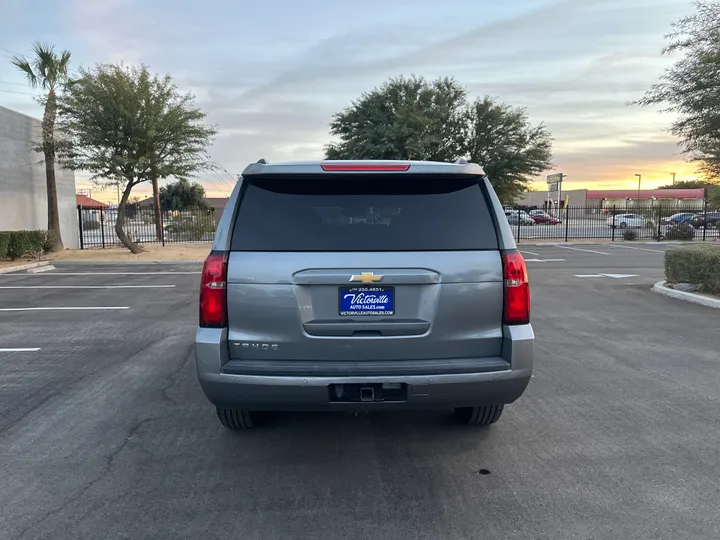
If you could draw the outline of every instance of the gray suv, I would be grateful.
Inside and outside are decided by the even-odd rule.
[[[474,426],[497,422],[505,405],[519,398],[532,378],[534,333],[529,321],[530,297],[527,272],[500,203],[481,166],[464,162],[334,161],[269,164],[262,160],[246,167],[229,200],[219,224],[211,254],[205,262],[201,279],[199,328],[196,337],[197,371],[203,391],[216,408],[221,424],[229,429],[253,428],[259,411],[304,410],[372,411],[394,409],[453,409],[461,421]]]

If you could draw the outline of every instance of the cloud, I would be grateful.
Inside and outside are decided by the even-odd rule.
[[[602,183],[607,187],[622,185],[638,181],[634,176],[637,172],[643,175],[643,183],[649,186],[659,185],[668,181],[671,172],[678,172],[694,178],[693,167],[685,162],[674,140],[669,139],[653,141],[634,141],[626,139],[607,147],[584,148],[582,152],[563,154],[562,158],[556,160],[555,171],[568,174],[568,189],[577,189],[596,186]],[[542,185],[537,183],[534,189],[542,189]]]
[[[509,16],[495,17],[480,25],[460,24],[467,30],[432,40],[433,32],[414,32],[412,28],[373,25],[322,37],[300,52],[289,55],[288,68],[256,85],[243,79],[238,85],[228,84],[233,78],[224,79],[213,85],[204,104],[222,128],[235,129],[236,122],[243,122],[245,133],[233,132],[238,137],[255,137],[251,140],[237,140],[240,147],[254,150],[269,149],[271,154],[288,155],[290,148],[298,148],[291,135],[307,136],[314,142],[298,146],[317,156],[328,139],[327,127],[331,114],[345,107],[353,99],[390,75],[416,73],[430,76],[455,75],[473,95],[491,94],[516,105],[527,106],[534,121],[546,121],[556,137],[556,157],[589,149],[623,144],[612,140],[638,132],[651,135],[661,133],[667,119],[626,106],[627,101],[639,98],[668,62],[659,56],[663,34],[651,29],[648,20],[671,20],[677,12],[677,2],[655,3],[651,16],[633,2],[571,0],[547,4]],[[278,114],[280,110],[280,132],[274,131]],[[253,82],[263,78],[257,73],[252,73]],[[275,63],[272,70],[277,72],[279,63]],[[243,107],[239,112],[230,105]],[[311,112],[304,108],[314,104]]]
[[[90,47],[94,61],[101,62],[136,64],[146,62],[149,55],[153,51],[159,25],[157,18],[137,16],[143,5],[139,0],[71,0],[70,7],[72,31]]]
[[[649,110],[626,106],[627,101],[639,98],[671,60],[659,55],[670,22],[691,9],[687,0],[517,0],[507,3],[464,1],[451,6],[432,0],[366,0],[363,6],[323,0],[302,3],[285,0],[268,0],[258,3],[119,0],[71,0],[71,9],[61,12],[63,24],[57,37],[84,44],[73,48],[73,57],[86,63],[105,61],[147,62],[155,71],[171,73],[181,89],[195,93],[198,104],[221,130],[211,152],[233,174],[261,156],[272,160],[319,158],[327,141],[331,116],[365,91],[396,75],[455,76],[473,96],[491,95],[527,109],[533,122],[545,122],[555,137],[555,162],[578,178],[607,178],[647,162],[649,166],[680,159],[673,140],[662,131],[671,119]],[[28,10],[25,25],[54,25],[53,17],[32,19]]]
[[[402,72],[408,73],[414,70],[425,71],[432,68],[447,68],[454,56],[472,50],[478,50],[512,34],[538,28],[545,22],[556,21],[558,16],[578,7],[598,4],[601,0],[566,0],[548,6],[523,13],[510,19],[484,24],[448,38],[424,46],[416,47],[408,52],[391,56],[387,55],[371,59],[347,57],[338,59],[337,52],[340,43],[361,42],[378,48],[398,41],[400,33],[397,28],[390,27],[382,33],[362,31],[319,41],[308,51],[305,61],[292,69],[238,96],[240,100],[250,103],[291,90],[305,89],[308,85],[321,85],[347,78],[358,79],[392,75]]]

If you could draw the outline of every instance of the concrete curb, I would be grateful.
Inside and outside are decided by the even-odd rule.
[[[0,268],[0,274],[4,274],[9,273],[26,270],[50,264],[50,261],[40,261],[33,263],[28,263],[20,265],[2,268]]]
[[[720,309],[720,298],[714,298],[707,295],[676,290],[665,286],[663,280],[655,284],[652,289],[655,293],[677,299],[699,304],[711,308]]]
[[[204,259],[202,260],[168,260],[130,261],[97,261],[85,260],[81,261],[61,260],[52,261],[55,266],[110,266],[143,265],[180,265],[191,264],[195,265],[204,263]]]
[[[35,274],[44,273],[56,270],[55,266],[51,265],[43,265],[45,266],[40,266],[26,270],[28,274]]]

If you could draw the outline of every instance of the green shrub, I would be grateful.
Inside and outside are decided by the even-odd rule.
[[[9,258],[14,260],[23,257],[27,251],[27,242],[25,236],[18,233],[10,235],[8,244],[7,253]]]
[[[627,241],[632,241],[637,239],[638,235],[636,231],[630,229],[626,229],[623,233],[623,239]]]
[[[29,231],[12,231],[0,232],[0,258],[6,258],[15,259],[23,257],[27,255],[37,256],[43,252],[47,241],[47,231],[37,230]]]
[[[720,294],[720,246],[708,244],[697,244],[699,245],[684,246],[668,250],[665,255],[665,270],[666,280],[670,283],[688,283],[700,285],[701,291],[713,294]]]
[[[97,230],[101,228],[101,224],[98,220],[88,219],[87,219],[83,221],[83,230]]]
[[[10,236],[10,232],[0,231],[0,259],[8,259],[8,249]]]
[[[695,229],[690,225],[686,223],[680,223],[669,226],[665,233],[665,239],[670,240],[692,240],[695,235]]]
[[[45,247],[47,243],[47,239],[48,235],[47,231],[37,230],[26,231],[27,245],[26,255],[27,254],[34,256],[38,256],[45,251]]]
[[[52,250],[55,238],[55,234],[50,232],[51,231],[47,231],[45,238],[42,248],[43,253],[48,253]]]

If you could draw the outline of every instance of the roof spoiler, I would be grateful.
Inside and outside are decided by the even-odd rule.
[[[409,170],[417,174],[468,174],[485,175],[484,171],[480,165],[468,161],[467,158],[461,157],[451,163],[445,162],[418,161],[408,160],[330,160],[278,163],[270,164],[266,159],[262,158],[246,167],[241,176],[268,174],[315,174],[325,172],[337,172],[342,171],[350,173],[381,172],[389,171],[404,172]]]

